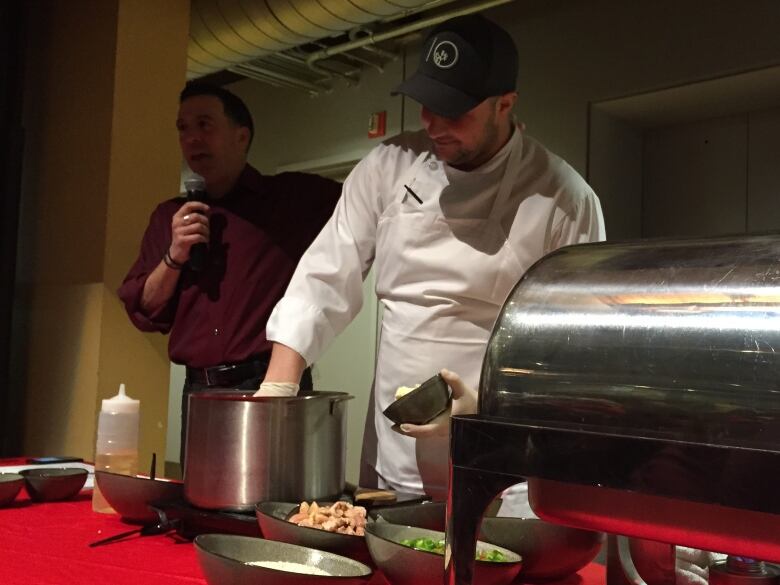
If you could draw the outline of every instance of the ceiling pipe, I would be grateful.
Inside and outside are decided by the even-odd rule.
[[[255,74],[278,81],[307,91],[314,94],[318,94],[330,90],[328,88],[287,75],[281,72],[258,66],[254,64],[246,63],[230,68],[230,71],[244,75]]]
[[[388,51],[374,45],[365,45],[360,49],[376,54],[385,59],[391,61],[397,60],[400,56],[400,54],[396,52]],[[361,26],[349,31],[348,38],[352,41],[354,41],[364,37],[359,35],[369,36],[374,32],[371,29]]]
[[[440,5],[444,1],[418,0],[192,0],[190,31],[188,50],[188,78],[193,78],[255,60],[262,57],[326,38],[340,35],[357,26],[398,17]]]
[[[305,68],[306,66],[306,62],[305,58],[287,53],[276,53],[270,58],[274,59],[278,59],[290,62]],[[362,70],[354,67],[340,72],[349,79],[357,78]],[[321,81],[329,81],[333,76],[333,72],[329,70],[328,79],[324,79]],[[338,62],[346,67],[350,67],[348,63]]]

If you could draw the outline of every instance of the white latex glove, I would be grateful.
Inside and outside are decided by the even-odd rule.
[[[400,425],[400,430],[405,434],[415,438],[419,438],[448,436],[450,428],[450,416],[457,415],[475,414],[477,410],[478,395],[477,391],[467,386],[462,380],[459,375],[443,368],[440,373],[442,377],[452,390],[452,406],[430,422],[423,425],[416,425],[408,423]]]
[[[727,555],[709,552],[691,548],[678,546],[676,549],[676,561],[675,565],[676,585],[708,585],[708,569],[709,565],[716,561],[725,559]]]
[[[299,384],[290,382],[263,382],[253,396],[256,397],[286,397],[297,396],[299,389]]]

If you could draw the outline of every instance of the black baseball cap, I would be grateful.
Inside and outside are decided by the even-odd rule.
[[[392,95],[403,94],[415,100],[434,113],[449,118],[458,118],[489,97],[505,94],[515,90],[518,67],[518,53],[514,42],[508,32],[479,13],[448,20],[436,26],[427,37],[422,49],[421,60],[417,71],[392,91]]]

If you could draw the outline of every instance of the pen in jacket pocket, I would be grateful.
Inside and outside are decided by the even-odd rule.
[[[422,200],[418,196],[408,185],[404,185],[405,188],[408,193],[414,197],[414,198],[418,203],[422,205]]]

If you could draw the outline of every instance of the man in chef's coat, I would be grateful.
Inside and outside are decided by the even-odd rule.
[[[395,90],[421,103],[423,131],[403,134],[373,149],[348,176],[333,216],[303,257],[282,300],[277,304],[267,325],[268,338],[274,342],[272,359],[258,395],[295,395],[302,370],[317,359],[360,310],[362,303],[362,281],[372,266],[375,270],[377,295],[384,307],[374,382],[365,433],[361,484],[444,497],[447,489],[448,440],[445,432],[427,428],[417,438],[394,431],[382,412],[393,400],[397,387],[417,384],[444,368],[459,372],[465,385],[475,389],[491,328],[511,288],[535,261],[561,246],[605,239],[600,200],[575,170],[526,134],[514,121],[518,51],[508,33],[479,14],[453,19],[435,27],[424,44],[418,70]],[[473,409],[473,397],[457,386],[454,412]]]

